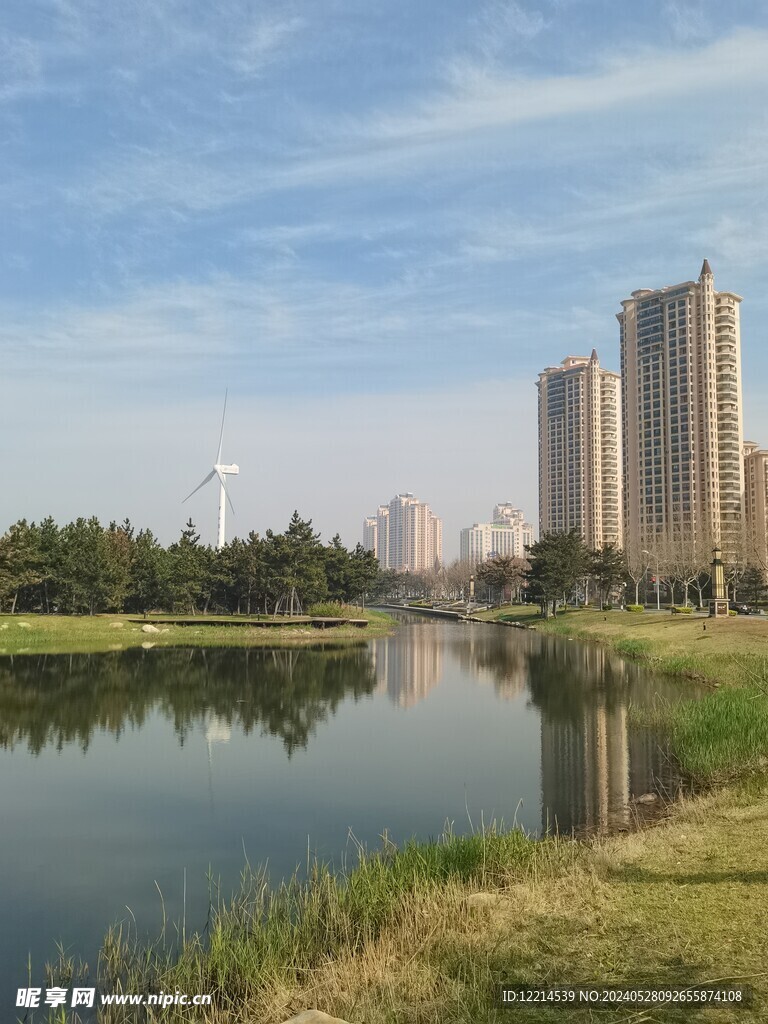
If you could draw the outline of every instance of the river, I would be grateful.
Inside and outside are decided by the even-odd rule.
[[[244,864],[266,863],[274,880],[306,865],[308,853],[336,863],[353,862],[357,843],[375,847],[385,831],[391,840],[438,837],[447,824],[459,833],[498,822],[532,831],[628,828],[637,812],[634,798],[650,790],[675,789],[674,774],[656,734],[632,725],[628,707],[678,697],[682,688],[594,646],[524,631],[403,614],[397,634],[352,648],[307,650],[179,649],[126,650],[105,655],[0,657],[0,920],[0,1018],[9,1019],[30,958],[34,985],[45,985],[41,964],[55,955],[55,940],[90,962],[109,923],[135,919],[141,934],[157,934],[164,910],[170,920],[186,917],[187,929],[205,923],[210,874],[225,894],[235,887]]]

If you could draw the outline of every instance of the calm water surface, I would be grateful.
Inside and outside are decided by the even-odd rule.
[[[134,915],[142,932],[158,932],[162,917],[159,887],[170,919],[182,917],[185,886],[187,927],[205,922],[209,868],[227,894],[237,883],[246,854],[251,863],[268,862],[273,879],[292,872],[312,852],[337,862],[359,842],[374,846],[385,829],[392,839],[437,837],[449,821],[457,832],[498,820],[537,832],[555,822],[561,830],[613,826],[631,818],[631,797],[673,780],[655,735],[630,726],[627,707],[680,695],[678,685],[650,675],[598,648],[500,627],[454,623],[407,616],[397,635],[349,650],[132,650],[101,655],[0,658],[0,1003],[0,1019],[7,1019],[31,956],[34,984],[44,984],[41,965],[54,954],[54,940],[91,961],[107,925]]]

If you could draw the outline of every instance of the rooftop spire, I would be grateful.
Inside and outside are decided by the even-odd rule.
[[[704,277],[706,275],[713,276],[711,268],[709,264],[708,259],[705,258],[701,270],[700,277]]]

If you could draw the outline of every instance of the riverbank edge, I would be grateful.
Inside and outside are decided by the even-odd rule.
[[[509,605],[473,615],[469,620],[509,627],[535,629],[538,633],[602,645],[609,648],[625,659],[640,662],[657,672],[707,684],[715,688],[725,685],[741,685],[746,681],[758,683],[768,682],[768,620],[739,617],[712,619],[704,615],[672,616],[655,613],[640,614],[621,611],[569,610],[549,619],[541,618],[537,607],[526,605]],[[709,650],[701,650],[699,644],[708,644]]]
[[[714,620],[704,616],[665,615],[587,610],[570,610],[553,619],[541,619],[531,606],[506,606],[476,617],[475,621],[535,630],[541,634],[602,645],[626,659],[638,662],[661,674],[710,686],[711,692],[702,698],[668,702],[660,700],[650,709],[629,708],[629,712],[636,725],[648,725],[666,734],[671,754],[676,759],[683,774],[697,789],[719,787],[749,776],[768,772],[768,621],[735,617]]]
[[[141,621],[132,615],[63,616],[29,615],[0,615],[0,656],[108,653],[133,648],[207,647],[270,648],[335,647],[359,645],[369,640],[391,635],[398,625],[391,616],[379,611],[354,609],[352,618],[367,619],[368,626],[340,625],[325,629],[317,629],[305,621],[295,625],[288,620],[268,629],[256,626],[251,627],[224,615],[216,625],[191,622],[183,625],[165,621],[162,616],[154,616],[149,623],[157,631],[144,633]]]

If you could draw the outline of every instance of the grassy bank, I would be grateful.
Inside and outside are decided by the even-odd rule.
[[[659,705],[654,709],[630,709],[636,721],[664,730],[669,736],[669,747],[685,775],[698,786],[720,785],[764,771],[768,765],[768,621],[738,616],[714,620],[709,618],[621,612],[569,611],[553,619],[541,620],[535,608],[510,606],[483,614],[484,619],[519,620],[543,633],[602,643],[624,657],[643,662],[656,670],[673,675],[705,681],[713,685],[713,692],[701,700]]]
[[[115,931],[104,948],[102,991],[121,984],[123,991],[212,992],[215,1005],[195,1013],[169,1008],[148,1020],[277,1024],[310,1005],[357,1024],[402,1024],[499,1022],[509,1020],[509,1012],[496,1007],[497,986],[504,983],[688,986],[714,981],[750,982],[755,988],[755,1011],[720,1009],[712,1018],[725,1023],[765,1019],[768,991],[764,951],[764,914],[768,901],[768,873],[764,869],[764,851],[768,842],[768,789],[754,782],[751,789],[732,790],[682,805],[671,819],[643,832],[597,842],[531,841],[517,832],[449,839],[437,845],[411,845],[398,853],[390,848],[368,859],[344,881],[319,870],[308,887],[293,883],[272,894],[252,877],[232,906],[214,916],[208,937],[190,939],[177,959],[134,949]],[[553,1021],[707,1021],[714,1011],[666,1006],[649,1011],[529,1008],[516,1013],[532,1024]],[[109,1020],[127,1024],[134,1019],[125,1008]]]
[[[725,685],[760,684],[768,681],[768,617],[737,616],[718,619],[650,612],[645,613],[581,610],[561,613],[554,619],[542,620],[535,606],[506,606],[489,612],[480,613],[478,617],[490,621],[504,618],[535,626],[540,632],[601,643],[610,647],[623,656],[646,662],[663,672]]]
[[[217,625],[177,625],[159,622],[160,617],[154,617],[160,633],[143,633],[140,622],[132,622],[125,615],[79,616],[32,615],[0,616],[0,655],[24,654],[98,653],[151,644],[157,647],[296,647],[329,644],[361,643],[367,639],[388,634],[395,624],[390,617],[380,612],[352,610],[355,618],[366,618],[369,626],[362,628],[344,625],[320,631],[307,624],[295,625],[287,618],[280,626],[266,628],[232,624],[234,617],[218,617]]]

